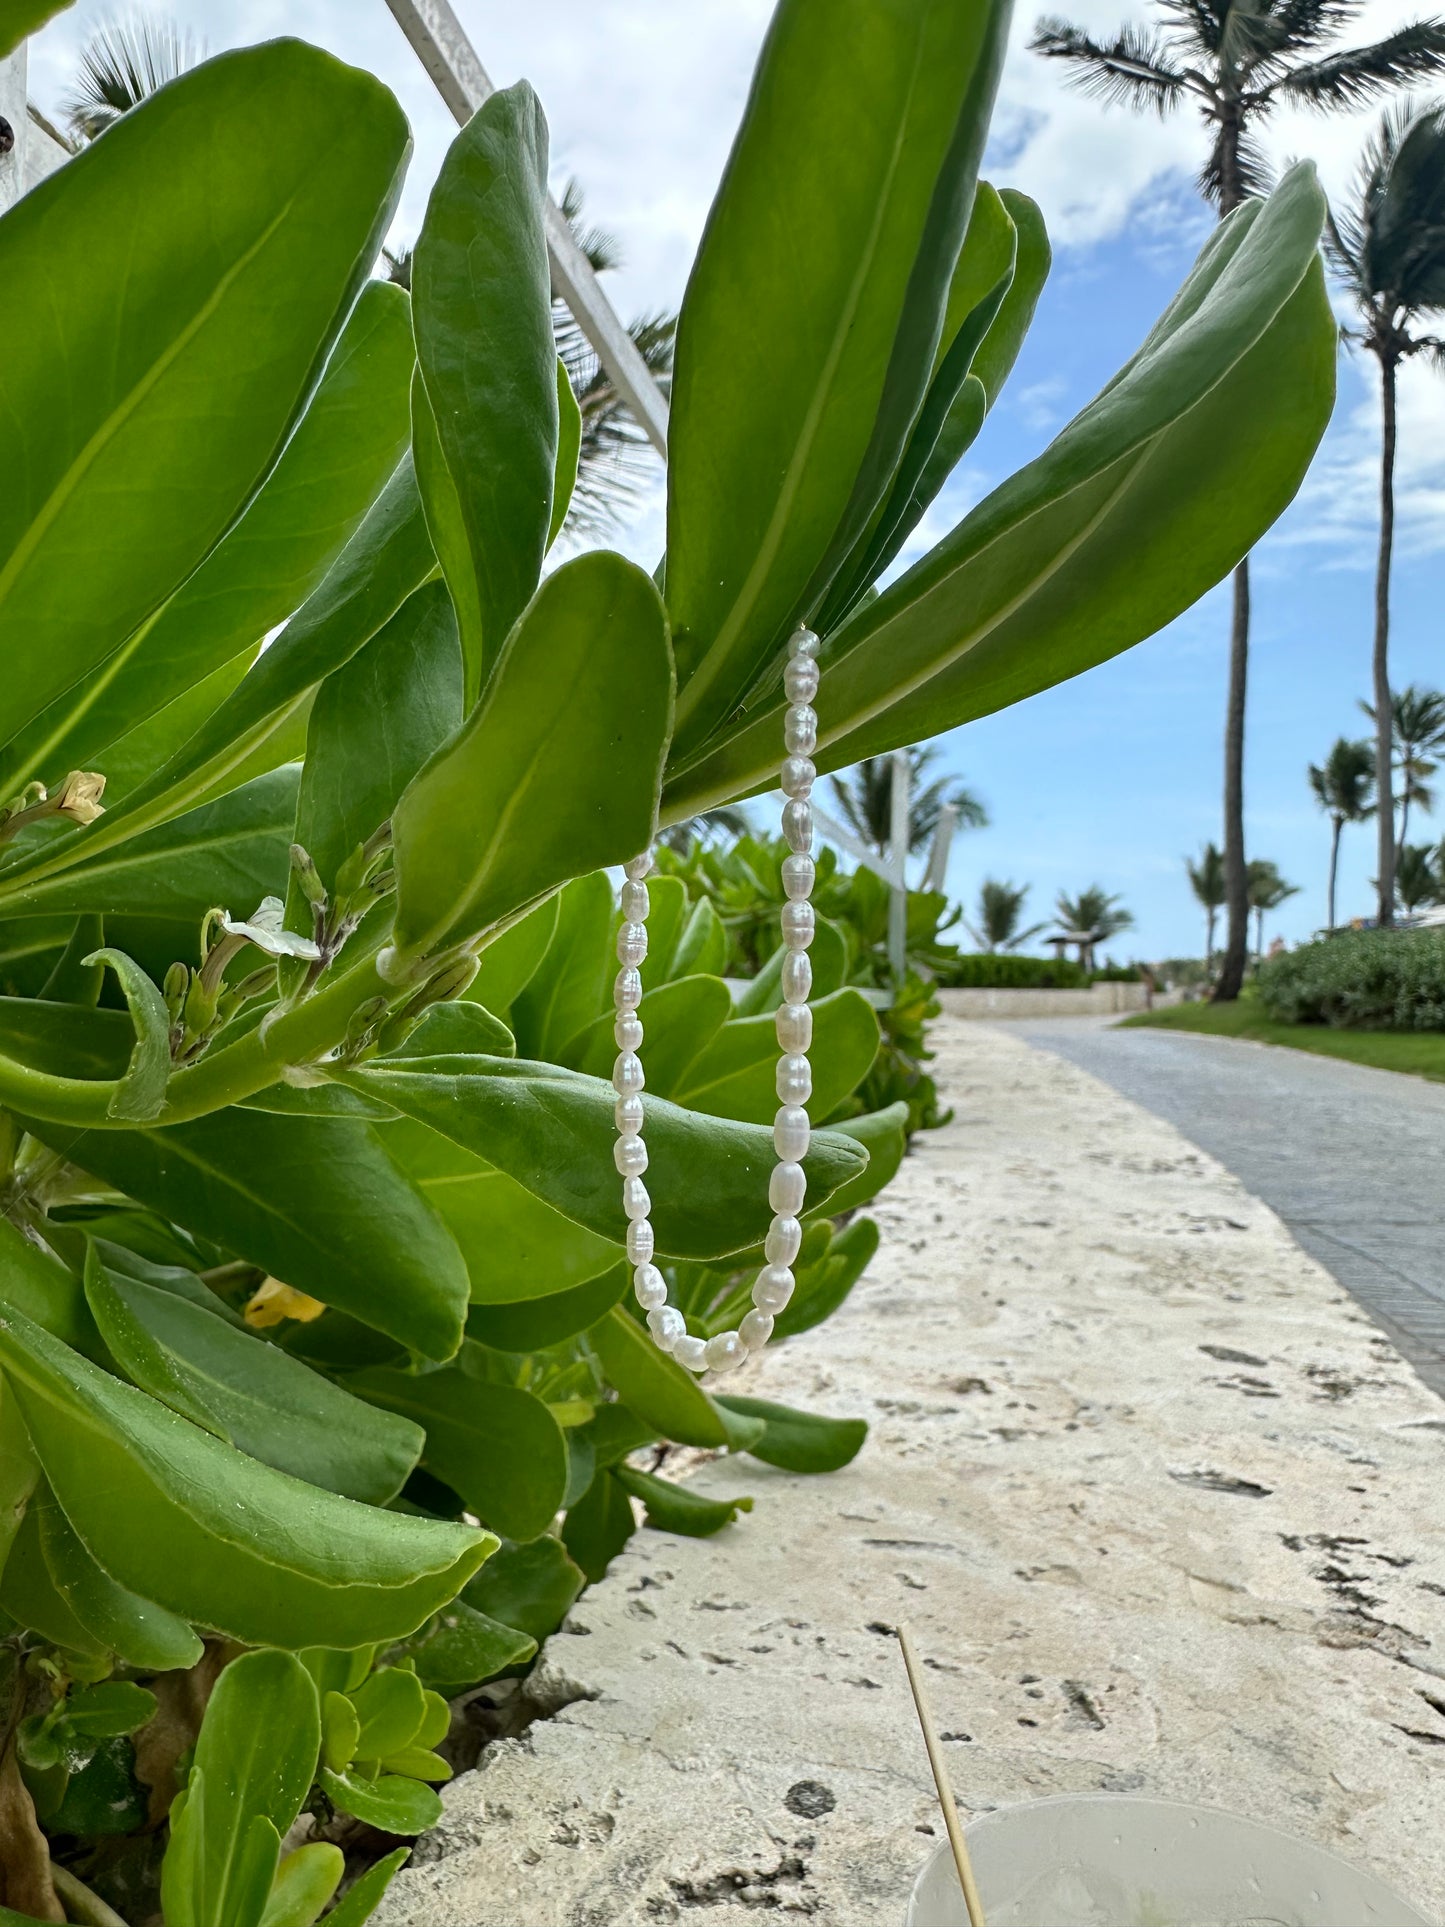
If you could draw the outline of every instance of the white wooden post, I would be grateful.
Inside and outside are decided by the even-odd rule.
[[[666,454],[668,403],[637,347],[602,290],[589,261],[577,245],[561,211],[549,195],[546,211],[547,238],[554,294],[566,304],[617,388],[661,456]],[[447,0],[387,0],[387,5],[459,124],[464,124],[496,89]]]
[[[926,870],[919,888],[926,891],[943,891],[946,887],[946,876],[953,835],[957,825],[958,809],[955,804],[944,804],[941,810]]]
[[[26,138],[28,122],[27,87],[27,45],[23,42],[12,54],[0,62],[0,118],[5,123],[0,132],[0,145],[7,149],[0,157],[0,212],[11,205],[23,191]]]
[[[907,905],[906,864],[909,849],[912,767],[906,748],[894,752],[891,761],[890,859],[893,873],[889,913],[889,957],[895,983],[901,986],[906,972],[906,939]]]

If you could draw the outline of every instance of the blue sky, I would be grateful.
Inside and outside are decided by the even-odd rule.
[[[1117,949],[1148,957],[1199,952],[1203,933],[1181,860],[1218,832],[1228,599],[1218,590],[1159,636],[1083,677],[943,740],[944,757],[987,801],[993,825],[957,840],[949,887],[970,900],[984,874],[1031,883],[1033,915],[1045,915],[1056,890],[1100,882],[1132,907],[1139,927]],[[992,179],[1026,189],[1042,204],[1055,245],[1055,270],[1013,379],[979,442],[928,518],[935,539],[991,487],[1040,450],[1132,350],[1186,271],[1209,225],[1190,183],[1202,136],[1187,116],[1164,123],[1103,110],[1022,48],[1036,7],[1020,4],[988,162]],[[556,182],[575,172],[588,189],[589,213],[617,234],[626,258],[612,291],[624,314],[677,302],[770,9],[761,0],[588,0],[457,0],[457,9],[495,79],[531,78],[550,116]],[[1267,926],[1298,939],[1322,921],[1328,834],[1304,775],[1338,734],[1364,731],[1355,699],[1368,690],[1378,418],[1370,367],[1345,357],[1335,418],[1302,495],[1257,553],[1247,780],[1248,844],[1304,888]],[[381,0],[179,0],[167,10],[202,33],[211,49],[296,31],[379,73],[398,91],[418,142],[396,238],[413,235],[452,125]],[[1394,680],[1445,684],[1439,600],[1445,581],[1445,379],[1411,366],[1402,387],[1401,530],[1395,587]],[[1337,122],[1287,115],[1269,133],[1275,156],[1316,158],[1331,193],[1343,191],[1372,116]],[[31,93],[48,109],[58,108],[81,39],[110,5],[84,0],[32,44]],[[1369,909],[1370,833],[1346,831],[1341,874],[1342,914]],[[650,566],[661,544],[661,486],[644,497],[615,540]],[[1368,0],[1357,37],[1373,37],[1425,8]],[[1099,31],[1148,9],[1082,0],[1066,11]],[[1445,834],[1443,807],[1419,832]]]

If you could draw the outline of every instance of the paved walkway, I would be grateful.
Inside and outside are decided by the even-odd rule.
[[[1301,1052],[1167,1030],[1116,1028],[1113,1019],[1020,1020],[1000,1028],[1072,1062],[1170,1123],[1229,1169],[1281,1217],[1299,1242],[1366,1308],[1435,1391],[1445,1391],[1445,1085]]]

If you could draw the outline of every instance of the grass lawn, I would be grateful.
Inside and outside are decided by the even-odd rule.
[[[1321,1025],[1293,1025],[1271,1022],[1248,992],[1233,1004],[1190,1003],[1135,1015],[1124,1021],[1131,1027],[1155,1027],[1228,1037],[1309,1051],[1383,1069],[1445,1081],[1445,1033],[1401,1033],[1337,1029]]]

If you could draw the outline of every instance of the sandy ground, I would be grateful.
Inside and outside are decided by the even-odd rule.
[[[940,1024],[938,1072],[958,1115],[921,1142],[879,1208],[884,1251],[841,1315],[756,1367],[746,1390],[871,1421],[869,1444],[847,1472],[810,1481],[740,1460],[702,1466],[700,1486],[755,1495],[754,1513],[710,1542],[641,1531],[551,1644],[530,1689],[554,1715],[492,1750],[447,1792],[447,1818],[398,1881],[378,1927],[621,1927],[741,1919],[751,1910],[854,1927],[901,1922],[912,1878],[936,1837],[936,1811],[890,1628],[906,1616],[927,1659],[958,1796],[973,1811],[1053,1793],[1103,1789],[1201,1800],[1269,1819],[1368,1867],[1427,1910],[1445,1891],[1445,1546],[1440,1533],[1445,1407],[1263,1205],[1169,1128],[1073,1067],[984,1025]]]

